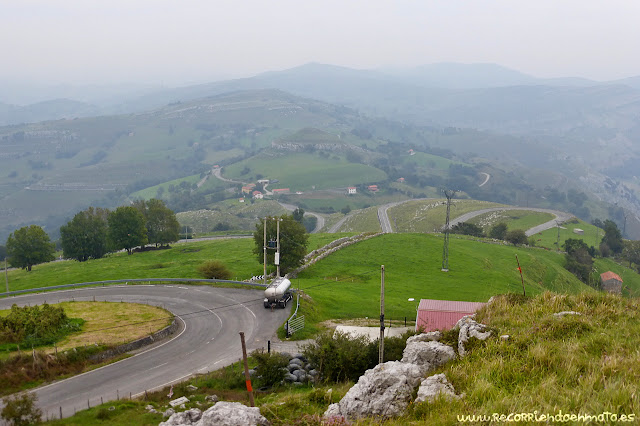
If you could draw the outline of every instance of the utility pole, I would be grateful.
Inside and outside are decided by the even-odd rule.
[[[445,189],[443,191],[447,199],[446,220],[444,232],[443,258],[442,263],[442,272],[448,272],[449,243],[450,221],[450,212],[451,200],[457,191],[453,190]]]
[[[8,274],[7,261],[6,255],[4,261],[5,265],[5,275],[6,289],[6,293],[10,293],[9,292]]]
[[[279,278],[280,276],[280,241],[279,237],[280,233],[280,224],[281,220],[280,218],[276,218],[277,224],[277,231],[276,242],[277,246],[276,247],[275,262],[277,269],[277,276],[275,277]]]
[[[559,251],[560,245],[559,247],[560,231],[560,225],[558,221],[556,221],[557,229],[557,243],[556,241],[557,249],[558,253],[560,250]]]
[[[381,265],[381,299],[380,327],[379,350],[379,364],[383,364],[384,352],[384,293],[384,272],[385,270],[384,265]]]
[[[267,233],[267,219],[266,216],[263,220],[263,283],[266,287],[267,280],[266,273],[267,249],[267,243],[266,239]]]

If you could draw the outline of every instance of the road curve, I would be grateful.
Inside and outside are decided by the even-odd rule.
[[[317,213],[313,212],[305,211],[305,215],[306,214],[316,217],[317,221],[316,220],[316,224],[315,228],[309,233],[318,233],[324,226],[325,225],[325,221],[324,217]],[[280,205],[287,210],[292,212],[298,208],[297,206],[291,204],[287,204],[279,202]]]
[[[164,307],[175,315],[184,326],[183,330],[167,341],[116,363],[36,389],[38,405],[49,418],[59,416],[61,406],[63,417],[71,416],[75,411],[99,404],[101,400],[107,401],[134,395],[178,381],[196,373],[215,370],[240,359],[242,355],[239,332],[244,330],[248,351],[265,346],[277,328],[285,321],[289,313],[288,309],[271,311],[264,308],[262,300],[263,291],[257,290],[218,288],[206,286],[137,285],[93,288],[25,295],[0,300],[0,309],[7,309],[14,303],[20,305],[73,300],[88,300],[142,303]]]
[[[542,224],[531,228],[525,232],[527,236],[530,236],[556,226],[557,222],[565,222],[574,216],[569,213],[548,209],[524,207],[502,207],[500,208],[491,208],[478,210],[464,214],[450,221],[450,227],[452,227],[459,223],[465,222],[477,216],[491,212],[509,210],[518,210],[539,212],[553,214],[555,218]]]

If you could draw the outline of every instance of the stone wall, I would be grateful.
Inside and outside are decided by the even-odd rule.
[[[128,343],[116,347],[102,352],[91,357],[90,360],[100,362],[118,355],[135,350],[163,339],[175,333],[180,326],[174,317],[170,325],[150,335]]]

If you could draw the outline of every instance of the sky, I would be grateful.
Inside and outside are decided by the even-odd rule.
[[[0,0],[0,83],[16,81],[44,84],[106,84],[133,83],[179,85],[255,75],[262,72],[285,69],[313,62],[363,69],[416,66],[441,62],[476,63],[495,63],[538,77],[584,77],[596,80],[609,80],[640,75],[640,1],[633,0],[321,0]]]

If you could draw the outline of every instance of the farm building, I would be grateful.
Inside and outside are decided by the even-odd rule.
[[[259,191],[256,190],[255,192],[254,190],[252,194],[254,199],[263,199],[263,194]]]
[[[600,275],[601,281],[601,286],[604,291],[615,294],[621,294],[623,280],[620,276],[611,271],[604,272]]]
[[[356,194],[357,188],[355,187],[348,187],[347,190],[348,194]]]
[[[283,194],[288,194],[290,193],[290,189],[288,188],[281,188],[279,189],[273,189],[272,192],[274,195]]]
[[[472,314],[485,305],[485,303],[475,302],[452,301],[425,299],[421,299],[418,308],[416,320],[416,331],[421,329],[425,332],[452,328],[463,316]]]
[[[366,188],[371,192],[378,192],[378,190],[379,190],[377,185],[370,185]]]
[[[575,228],[574,227],[573,232],[576,234],[580,235],[584,235],[584,230],[579,228]]]

